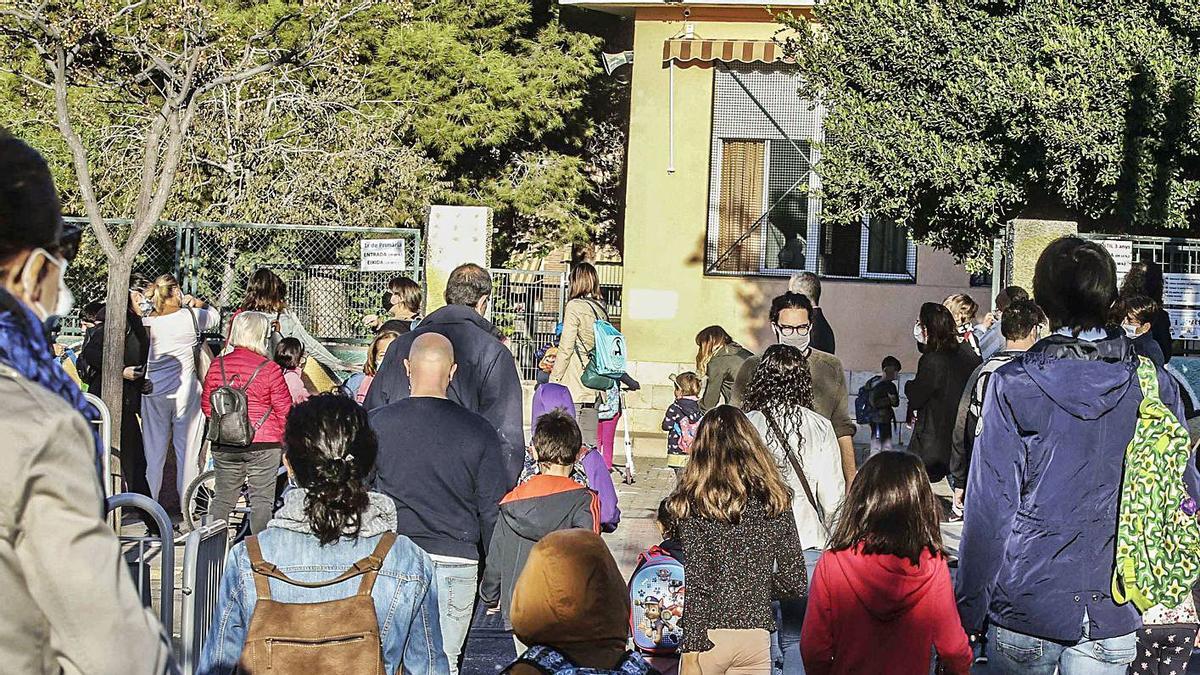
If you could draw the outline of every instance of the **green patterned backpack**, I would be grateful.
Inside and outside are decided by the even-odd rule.
[[[1152,362],[1142,357],[1137,372],[1143,395],[1134,436],[1126,451],[1123,483],[1120,496],[1112,597],[1118,604],[1130,601],[1142,612],[1158,604],[1170,607],[1178,606],[1189,593],[1200,572],[1200,524],[1182,508],[1189,499],[1183,479],[1190,456],[1190,440],[1187,430],[1160,398],[1156,369]]]

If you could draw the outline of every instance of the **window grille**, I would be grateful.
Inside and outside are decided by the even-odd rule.
[[[782,64],[717,64],[715,73],[708,230],[706,240],[706,274],[754,276],[788,275],[799,270],[809,270],[826,277],[858,278],[909,281],[915,278],[915,246],[903,228],[890,223],[864,221],[860,227],[826,227],[820,220],[819,178],[812,167],[819,161],[825,111],[819,104],[799,98],[800,81],[795,69]]]

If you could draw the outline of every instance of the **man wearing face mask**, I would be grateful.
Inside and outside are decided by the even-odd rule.
[[[70,311],[71,295],[62,281],[69,261],[78,248],[78,230],[64,232],[57,196],[47,165],[36,151],[0,129],[0,411],[0,436],[6,440],[0,457],[0,588],[4,588],[4,611],[0,613],[0,663],[6,673],[162,673],[173,667],[169,646],[153,613],[143,608],[120,555],[120,548],[114,533],[103,520],[103,494],[97,472],[98,441],[87,420],[95,415],[80,391],[53,358],[45,326]]]
[[[853,438],[857,426],[849,414],[848,399],[848,387],[842,363],[833,355],[811,347],[813,307],[809,299],[803,294],[788,292],[773,299],[769,316],[778,343],[795,347],[805,354],[809,366],[813,389],[813,411],[830,420],[837,435],[847,489],[852,482],[856,472]],[[760,357],[754,355],[744,362],[735,379],[732,404],[740,407],[743,394],[759,364]]]

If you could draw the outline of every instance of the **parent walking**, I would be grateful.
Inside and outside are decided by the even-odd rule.
[[[700,411],[705,412],[722,403],[729,404],[732,398],[735,379],[743,364],[754,355],[735,341],[721,326],[713,325],[703,329],[697,334],[695,341],[698,348],[696,359],[697,372],[705,374],[705,388],[699,400]]]
[[[175,277],[166,273],[156,279],[147,293],[154,311],[143,319],[150,341],[147,370],[150,392],[142,397],[142,419],[148,486],[153,497],[159,499],[169,446],[173,451],[176,465],[176,493],[182,497],[185,487],[199,474],[199,454],[202,442],[204,419],[200,400],[202,392],[201,381],[206,373],[197,372],[197,358],[202,333],[216,329],[220,323],[220,315],[203,301],[182,293]]]
[[[58,199],[47,164],[36,151],[0,128],[0,410],[0,437],[4,437],[4,452],[0,454],[0,578],[5,610],[0,613],[0,670],[21,674],[102,673],[157,675],[166,671],[171,661],[170,645],[151,609],[143,607],[128,573],[116,535],[102,518],[104,497],[97,470],[98,440],[88,422],[97,414],[53,357],[44,322],[69,313],[71,300],[63,277],[77,249],[79,229],[64,232]]]
[[[596,407],[600,392],[584,385],[581,378],[595,347],[594,322],[599,319],[609,320],[608,314],[601,295],[598,275],[594,266],[586,262],[574,264],[570,275],[569,300],[564,309],[563,330],[559,344],[558,355],[551,373],[550,382],[564,385],[569,389],[576,408],[576,418],[584,443],[593,446],[597,444],[598,415]]]
[[[507,487],[515,486],[523,465],[525,449],[522,415],[522,388],[513,355],[501,342],[492,323],[484,318],[491,299],[492,283],[490,274],[480,266],[470,263],[458,266],[448,277],[444,298],[447,304],[427,316],[416,329],[397,338],[388,349],[371,384],[364,405],[370,411],[412,395],[410,378],[404,363],[409,357],[414,340],[423,333],[434,332],[445,336],[452,344],[457,367],[447,393],[448,399],[486,418],[500,435],[506,471]]]
[[[248,483],[249,493],[251,534],[256,534],[266,527],[274,506],[276,481],[281,457],[284,426],[293,402],[280,366],[266,356],[270,317],[259,312],[241,312],[232,320],[229,341],[232,351],[215,359],[205,378],[201,405],[205,416],[212,416],[210,397],[218,387],[230,384],[246,392],[246,410],[253,429],[253,440],[248,446],[213,444],[212,453],[215,472],[215,491],[209,511],[213,517],[227,519],[236,502],[242,485]]]
[[[917,415],[908,450],[921,457],[932,482],[941,481],[948,473],[955,426],[959,403],[973,372],[982,361],[971,344],[962,340],[955,320],[949,309],[939,303],[927,302],[922,305],[918,321],[914,327],[914,336],[924,347],[924,353],[919,361],[915,377],[905,387],[911,417]]]

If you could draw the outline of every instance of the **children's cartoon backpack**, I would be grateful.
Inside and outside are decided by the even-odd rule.
[[[855,408],[856,422],[860,424],[866,424],[871,422],[875,409],[871,401],[871,393],[882,377],[877,375],[868,380],[858,391],[855,400]]]
[[[624,335],[608,321],[607,313],[596,301],[588,300],[595,312],[593,327],[595,341],[593,351],[588,366],[598,375],[614,379],[618,379],[627,372],[626,345]]]
[[[676,425],[678,432],[678,448],[682,453],[689,454],[694,443],[700,422],[700,418],[683,417]]]
[[[1119,500],[1115,566],[1112,584],[1114,600],[1119,604],[1131,600],[1141,613],[1156,605],[1175,608],[1185,600],[1200,573],[1200,527],[1195,516],[1195,505],[1186,491],[1183,477],[1192,454],[1188,432],[1159,396],[1157,371],[1152,362],[1141,356],[1137,374],[1143,396],[1133,437],[1126,451],[1123,483]]]
[[[639,561],[629,585],[631,613],[630,625],[635,651],[652,656],[678,656],[683,634],[682,621],[685,593],[684,569],[682,563],[658,546],[654,546],[639,556]]]
[[[538,645],[530,648],[510,666],[503,671],[501,675],[511,672],[513,666],[519,663],[529,665],[546,675],[648,675],[654,672],[644,658],[636,652],[627,652],[614,669],[587,668],[576,665],[570,658],[551,647]]]

